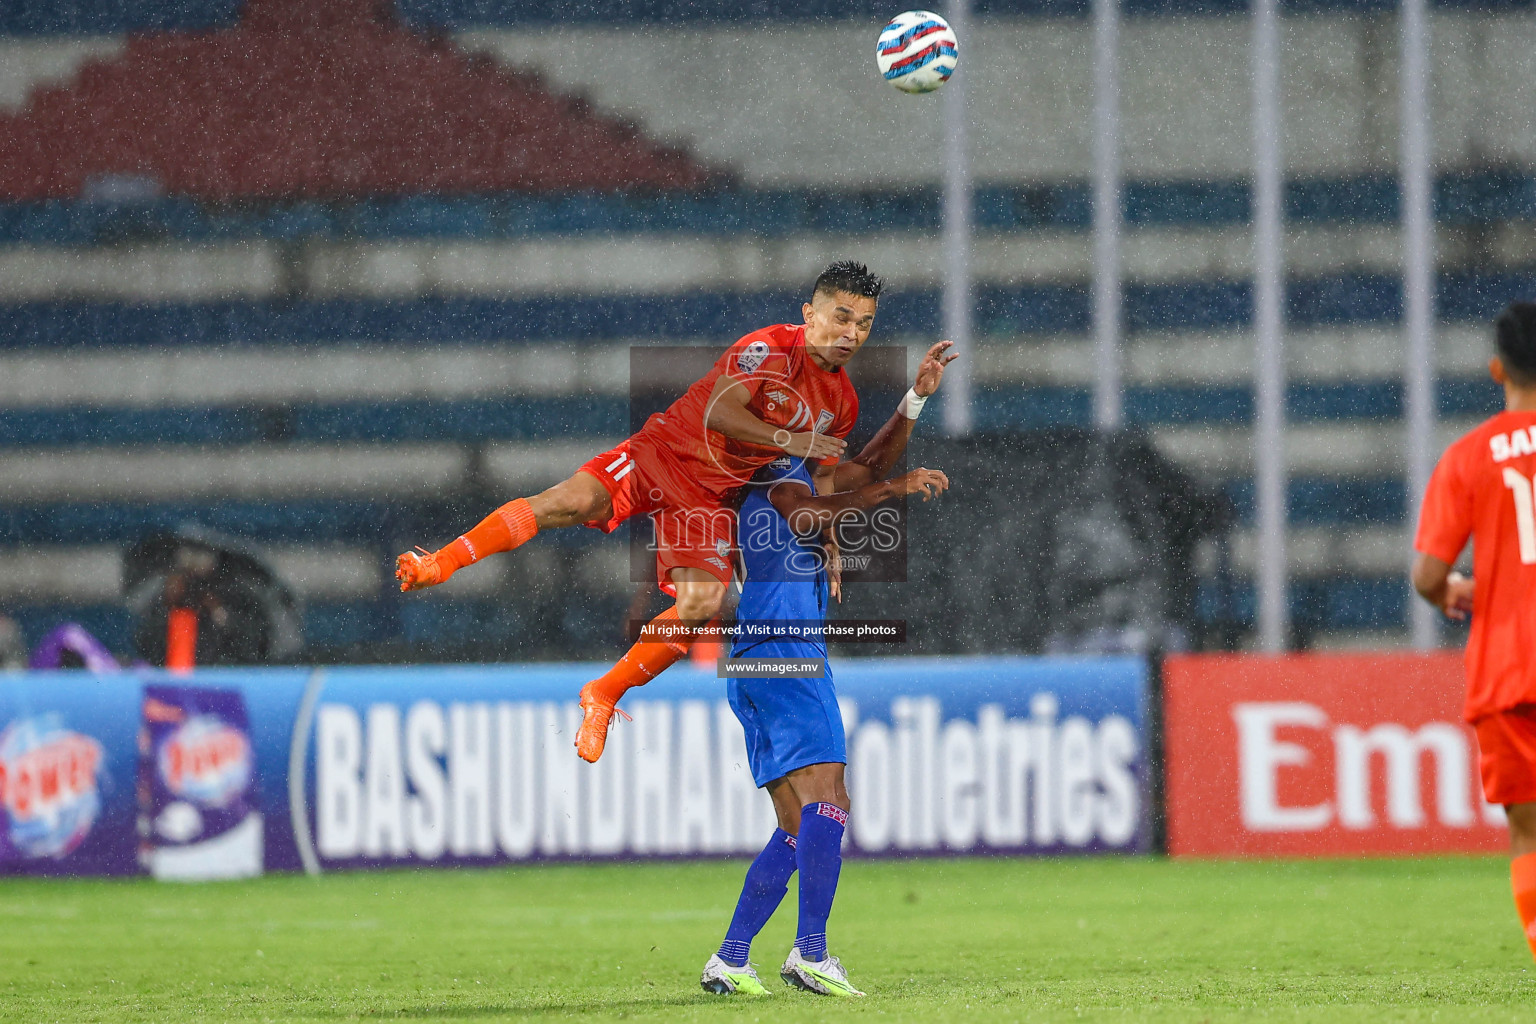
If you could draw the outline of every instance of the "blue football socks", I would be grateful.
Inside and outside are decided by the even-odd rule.
[[[788,881],[797,869],[796,838],[783,830],[776,829],[771,839],[749,867],[741,894],[726,937],[719,950],[721,959],[738,968],[747,964],[752,941],[773,914],[786,894]]]
[[[804,960],[819,962],[827,957],[826,925],[834,899],[841,865],[841,843],[849,813],[831,803],[821,802],[806,805],[802,811],[796,856],[799,873],[799,922],[796,943]]]

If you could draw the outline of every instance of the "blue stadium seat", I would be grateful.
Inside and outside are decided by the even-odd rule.
[[[1295,477],[1288,482],[1287,495],[1288,522],[1296,526],[1344,526],[1402,524],[1405,520],[1407,497],[1405,482],[1400,478],[1338,477]],[[1241,523],[1252,524],[1255,517],[1255,491],[1252,479],[1241,478],[1228,481],[1223,489]]]
[[[587,436],[614,437],[629,434],[629,404],[626,396],[577,396],[519,397],[516,401],[486,400],[435,403],[431,402],[365,403],[294,408],[292,419],[293,440],[441,440],[544,439]]]
[[[0,416],[0,448],[92,445],[252,444],[261,442],[390,441],[453,441],[466,442],[624,436],[632,431],[627,395],[518,396],[515,400],[494,399],[301,404],[267,407],[81,408],[15,410]],[[1133,386],[1124,393],[1125,420],[1133,426],[1246,423],[1252,419],[1253,397],[1248,385]],[[1012,431],[1047,427],[1091,425],[1091,389],[1067,386],[996,386],[979,388],[976,412],[978,429]],[[1395,418],[1402,415],[1402,385],[1396,381],[1296,382],[1288,387],[1287,416],[1294,422]],[[1478,377],[1439,380],[1439,415],[1447,417],[1491,415],[1500,407],[1500,392],[1490,381]],[[884,408],[886,397],[870,392],[863,396],[870,409]]]
[[[0,417],[0,446],[34,447],[55,445],[248,443],[263,439],[263,417],[255,410],[238,408],[164,408],[158,409],[78,408],[56,409],[8,409]]]
[[[1339,575],[1333,578],[1294,580],[1289,588],[1288,601],[1291,621],[1304,630],[1376,630],[1399,629],[1406,625],[1410,594],[1406,576],[1372,577]],[[1257,596],[1253,584],[1246,579],[1228,582],[1214,581],[1201,583],[1197,599],[1200,619],[1209,623],[1232,622],[1250,628],[1256,622]]]
[[[0,0],[0,34],[51,34],[82,35],[160,30],[194,30],[235,25],[244,0],[107,0],[52,0],[44,4],[30,0]]]
[[[78,623],[115,653],[127,652],[132,649],[132,627],[130,614],[125,606],[108,604],[92,605],[71,605],[41,604],[37,605],[8,605],[0,608],[0,612],[14,619],[28,644],[35,645],[49,632],[66,621]]]
[[[777,238],[805,232],[879,232],[936,230],[941,220],[939,189],[921,187],[888,192],[837,192],[818,189],[564,194],[560,195],[412,196],[328,202],[309,200],[208,205],[177,197],[117,204],[58,201],[0,203],[0,244],[94,245],[132,240],[457,238],[487,240],[562,235],[652,233],[728,236],[749,233]],[[1124,214],[1133,226],[1225,226],[1246,224],[1251,206],[1249,184],[1241,180],[1131,181],[1125,187]],[[1084,181],[1031,184],[979,184],[973,201],[976,226],[980,231],[1017,231],[1044,228],[1083,230],[1091,223],[1090,193]],[[1286,183],[1286,217],[1293,222],[1313,225],[1394,223],[1398,217],[1398,184],[1391,176],[1367,175],[1346,178],[1298,179]],[[1440,222],[1454,225],[1536,218],[1536,174],[1509,171],[1450,174],[1436,182],[1435,209]]]
[[[401,541],[412,543],[448,530],[475,513],[478,508],[460,509],[445,502],[427,503],[315,498],[274,500],[225,500],[153,503],[92,502],[0,503],[0,537],[12,545],[70,545],[131,543],[151,532],[174,529],[192,523],[255,542],[358,543],[393,547]],[[582,546],[602,540],[597,531],[577,529],[550,532],[548,542],[565,546]]]
[[[372,501],[320,500],[196,502],[141,504],[77,502],[34,504],[0,504],[0,534],[13,544],[67,544],[130,543],[155,530],[173,530],[190,522],[255,541],[363,540],[380,538],[391,524],[410,520],[412,509]]]
[[[503,650],[547,643],[550,633],[541,611],[503,599],[446,598],[439,596],[406,598],[390,593],[375,600],[305,602],[302,606],[302,627],[306,646],[312,650],[402,644],[418,652],[417,657],[456,658],[492,642]],[[34,645],[59,624],[76,621],[120,657],[133,651],[133,621],[124,605],[22,604],[0,609],[17,622],[28,645]],[[564,644],[602,657],[621,647],[627,604],[622,598],[587,597],[565,609],[555,627]]]
[[[888,18],[893,12],[888,4],[867,0],[626,0],[558,0],[534,5],[506,0],[396,0],[403,21],[425,29],[460,29],[538,24],[754,22],[819,18],[872,20]],[[237,0],[58,0],[44,4],[20,0],[0,1],[0,34],[97,34],[157,30],[193,30],[234,25],[242,4]],[[1164,17],[1244,14],[1248,9],[1243,0],[1127,0],[1125,12],[1132,17]],[[975,0],[972,7],[974,16],[1086,17],[1090,0]],[[1336,11],[1361,13],[1394,10],[1389,0],[1285,0],[1282,6],[1288,12]],[[1530,0],[1440,0],[1440,6],[1481,10],[1526,9]]]
[[[1213,384],[1128,387],[1123,398],[1126,419],[1131,425],[1224,424],[1251,422],[1253,405],[1252,390],[1249,386]],[[1014,386],[981,389],[975,408],[978,430],[1020,430],[1062,425],[1091,426],[1092,394],[1088,387],[1046,386]],[[1402,415],[1402,385],[1395,381],[1354,381],[1341,383],[1295,382],[1287,388],[1287,416],[1291,421],[1304,422],[1361,419],[1395,418]],[[1488,379],[1456,378],[1438,381],[1438,414],[1448,417],[1494,414],[1501,406],[1501,392]]]
[[[798,309],[803,296],[796,290],[778,289],[746,293],[700,292],[663,296],[568,296],[510,299],[427,297],[413,300],[235,301],[193,304],[160,304],[39,302],[0,305],[0,347],[65,349],[92,346],[424,342],[444,344],[497,341],[733,338],[761,324],[775,322]],[[1245,282],[1186,281],[1168,284],[1130,284],[1125,291],[1125,320],[1132,331],[1228,329],[1247,325],[1251,317],[1251,287]],[[1292,327],[1392,323],[1399,319],[1401,282],[1393,276],[1355,274],[1293,280],[1288,284],[1287,317]],[[1091,322],[1086,285],[980,286],[976,296],[976,323],[984,334],[1086,333]],[[1485,324],[1509,301],[1536,294],[1536,271],[1443,274],[1436,293],[1442,321]],[[928,334],[939,329],[939,294],[933,290],[903,290],[882,297],[882,329],[895,334]]]
[[[303,609],[304,640],[308,646],[323,648],[342,648],[354,645],[386,642],[400,635],[400,602],[389,600],[374,601],[326,602],[307,603]]]

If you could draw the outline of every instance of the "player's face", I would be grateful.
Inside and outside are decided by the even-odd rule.
[[[814,361],[825,370],[846,365],[867,339],[871,330],[877,304],[875,299],[848,293],[817,293],[803,308],[806,326],[806,345]]]

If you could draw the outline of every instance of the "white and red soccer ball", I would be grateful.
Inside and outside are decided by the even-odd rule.
[[[943,85],[953,73],[958,61],[958,43],[956,35],[945,19],[929,11],[916,10],[901,13],[882,30],[877,45],[877,64],[884,79],[903,92],[917,94],[931,92]]]

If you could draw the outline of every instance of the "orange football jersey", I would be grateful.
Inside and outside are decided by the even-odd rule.
[[[1536,412],[1507,412],[1496,415],[1452,444],[1438,462],[1425,492],[1414,549],[1453,565],[1470,537],[1474,545],[1474,609],[1466,656],[1468,687],[1465,715],[1469,722],[1523,704],[1536,704]]]
[[[724,374],[736,380],[752,394],[746,409],[762,421],[795,433],[813,431],[846,439],[858,417],[858,397],[844,369],[824,370],[815,364],[805,347],[804,326],[783,324],[760,329],[738,340],[718,359],[713,368],[665,411],[648,418],[639,435],[659,444],[683,462],[693,481],[708,493],[725,498],[749,481],[758,469],[784,454],[779,448],[739,442],[706,427],[709,401],[718,379]],[[837,457],[820,460],[823,464],[834,465]]]

